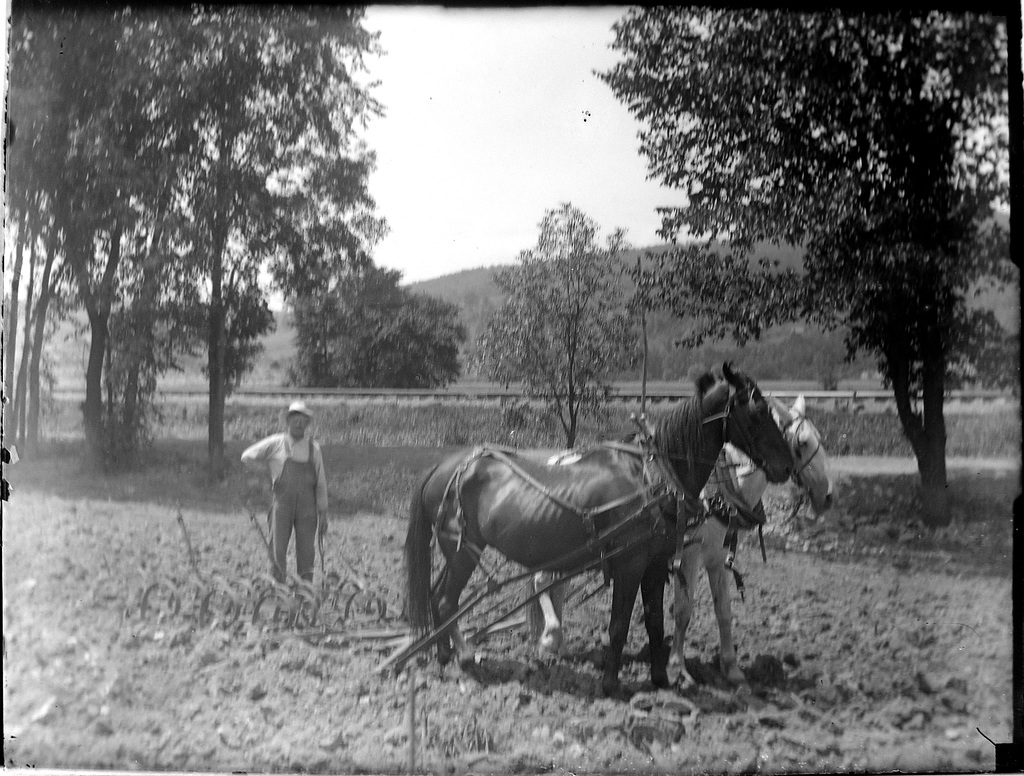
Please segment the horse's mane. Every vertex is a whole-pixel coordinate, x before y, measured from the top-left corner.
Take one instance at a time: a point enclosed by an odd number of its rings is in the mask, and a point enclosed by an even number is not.
[[[684,473],[692,474],[693,466],[705,462],[704,439],[703,402],[711,392],[724,391],[728,397],[729,385],[725,381],[716,386],[715,378],[708,373],[698,379],[696,385],[698,392],[689,400],[681,403],[653,423],[655,443],[660,454],[666,456],[681,479],[689,479],[683,477]]]

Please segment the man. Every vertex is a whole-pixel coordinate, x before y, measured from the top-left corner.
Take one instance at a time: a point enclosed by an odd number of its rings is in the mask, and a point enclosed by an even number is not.
[[[295,536],[297,574],[301,579],[312,582],[315,557],[315,544],[318,534],[321,540],[327,529],[327,489],[321,449],[318,443],[306,434],[314,416],[303,401],[295,401],[289,406],[286,418],[287,431],[267,437],[242,452],[241,461],[248,469],[269,470],[273,493],[273,505],[270,532],[272,571],[277,580],[284,582],[288,547],[293,529]]]

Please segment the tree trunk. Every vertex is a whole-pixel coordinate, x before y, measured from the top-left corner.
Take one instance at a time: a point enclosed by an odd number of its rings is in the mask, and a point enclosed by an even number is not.
[[[923,366],[923,432],[918,442],[914,447],[921,477],[924,520],[931,527],[940,527],[949,525],[952,516],[950,506],[945,453],[946,433],[943,410],[945,383],[945,360],[939,341],[931,345],[931,352],[925,354],[925,362]]]
[[[28,324],[27,320],[25,325],[26,337],[22,348],[21,359],[15,390],[14,415],[14,436],[24,449],[24,443],[26,427],[26,391],[28,372],[28,365],[31,349],[31,339],[27,336]]]
[[[946,434],[943,412],[945,363],[941,353],[941,347],[934,344],[923,365],[922,413],[915,412],[910,401],[909,362],[896,347],[889,350],[888,359],[893,379],[894,397],[903,429],[917,459],[920,478],[924,523],[930,527],[941,527],[949,524],[951,517],[945,455]]]
[[[5,323],[6,340],[4,350],[5,355],[4,394],[6,401],[3,406],[3,425],[4,445],[8,445],[9,437],[13,437],[15,419],[14,404],[16,397],[14,390],[15,368],[18,327],[20,279],[23,261],[27,219],[23,212],[17,234],[15,261],[13,269],[11,296]]]
[[[90,347],[86,373],[86,397],[82,406],[86,446],[86,463],[94,469],[104,468],[106,463],[104,439],[102,384],[103,368],[109,334],[109,318],[112,304],[113,282],[121,256],[121,244],[122,228],[117,225],[112,232],[108,260],[102,279],[95,293],[91,290],[88,266],[90,261],[82,255],[75,264],[80,293],[85,304],[90,323]]]
[[[51,234],[40,287],[40,292],[35,311],[35,329],[32,340],[32,353],[29,368],[29,395],[27,431],[27,442],[29,449],[34,449],[38,444],[39,439],[40,395],[40,366],[48,308],[53,292],[51,285],[52,268],[56,253],[56,237]]]
[[[209,411],[208,416],[208,453],[210,473],[214,481],[222,481],[225,475],[224,413],[226,394],[224,367],[226,338],[223,296],[223,253],[226,243],[226,229],[222,224],[218,224],[213,234],[211,264],[211,299],[208,334]]]
[[[29,259],[28,274],[29,280],[26,298],[23,329],[25,340],[22,347],[21,362],[18,373],[17,384],[15,390],[15,406],[14,410],[15,424],[15,434],[20,443],[24,443],[26,428],[27,392],[28,365],[32,347],[30,335],[31,312],[32,312],[35,281],[34,273],[35,265],[34,241],[29,252]]]
[[[104,360],[109,332],[108,327],[108,317],[99,310],[89,309],[90,333],[90,345],[86,373],[86,395],[82,407],[86,446],[86,460],[89,467],[95,470],[103,469],[105,463],[103,429],[102,379]]]

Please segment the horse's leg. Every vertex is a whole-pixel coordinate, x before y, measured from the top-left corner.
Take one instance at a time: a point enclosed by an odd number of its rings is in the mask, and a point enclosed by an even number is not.
[[[438,596],[435,603],[436,618],[435,622],[439,625],[457,611],[461,594],[478,563],[478,557],[466,547],[449,555]],[[459,623],[455,622],[449,629],[448,638],[438,641],[438,658],[442,664],[449,662],[452,656],[452,649],[461,658],[465,652],[465,645],[459,629]]]
[[[529,608],[529,617],[531,629],[531,634],[540,656],[558,654],[562,644],[562,628],[561,621],[565,595],[565,584],[561,583],[550,587],[547,592],[540,595]],[[532,594],[558,576],[553,572],[538,572],[531,578],[531,592]]]
[[[670,672],[676,676],[670,678],[673,685],[682,690],[693,686],[695,681],[686,668],[684,659],[686,634],[692,614],[699,569],[702,559],[703,545],[699,540],[703,535],[703,527],[697,533],[698,541],[685,547],[680,554],[681,576],[677,574],[674,586],[675,590],[674,623],[675,627],[672,647],[669,659]]]
[[[730,579],[731,575],[725,564],[727,552],[724,546],[726,529],[718,520],[710,521],[709,542],[705,557],[705,563],[720,635],[720,669],[729,682],[738,683],[745,681],[745,677],[737,662],[732,633],[732,621]]]
[[[668,659],[668,647],[665,643],[664,614],[664,590],[668,575],[668,557],[658,552],[644,572],[641,582],[641,591],[644,607],[645,624],[649,639],[650,668],[652,682],[656,687],[663,688],[669,686],[667,669]]]
[[[621,686],[619,679],[622,655],[628,634],[633,606],[643,573],[637,560],[631,559],[612,569],[612,605],[609,626],[609,645],[605,656],[602,689],[605,696],[613,696],[617,694]]]

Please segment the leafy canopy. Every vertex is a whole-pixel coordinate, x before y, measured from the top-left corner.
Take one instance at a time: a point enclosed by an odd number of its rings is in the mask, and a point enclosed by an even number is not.
[[[460,375],[459,348],[467,336],[456,305],[422,294],[415,294],[399,286],[401,273],[369,264],[338,278],[331,290],[299,298],[293,306],[297,352],[291,372],[292,381],[300,385],[326,387],[350,386],[404,388],[430,388],[448,385]]]
[[[495,281],[507,298],[491,317],[481,340],[481,359],[490,378],[506,384],[520,383],[527,395],[544,400],[559,418],[570,446],[574,443],[578,418],[596,411],[603,403],[608,385],[615,372],[636,363],[638,338],[636,322],[622,302],[619,280],[622,266],[618,257],[624,246],[624,233],[619,229],[608,238],[604,249],[597,244],[597,223],[569,203],[547,212],[542,220],[536,248],[521,252],[518,265],[495,273]]]
[[[687,344],[732,333],[740,342],[778,321],[806,317],[826,327],[848,326],[847,348],[874,352],[886,380],[905,372],[908,385],[920,387],[925,362],[940,357],[952,383],[976,376],[984,359],[982,344],[1002,336],[993,314],[967,305],[977,288],[1016,282],[1016,273],[1008,259],[1008,233],[991,219],[995,208],[1008,203],[1007,41],[1005,19],[970,14],[918,13],[851,14],[836,10],[818,13],[652,7],[631,10],[615,25],[615,47],[624,58],[602,77],[643,125],[639,144],[652,176],[687,193],[687,206],[662,210],[664,237],[703,240],[668,257],[642,278],[655,301],[699,321]],[[749,257],[764,243],[789,243],[804,248],[804,272],[778,272],[769,263],[751,264]]]

